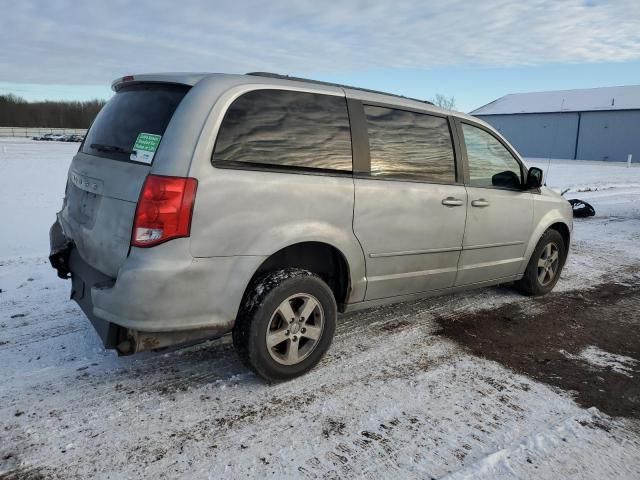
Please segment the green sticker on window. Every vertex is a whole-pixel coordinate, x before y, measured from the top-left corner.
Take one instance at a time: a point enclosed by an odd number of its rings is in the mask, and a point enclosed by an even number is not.
[[[137,138],[134,145],[130,156],[130,160],[140,162],[147,164],[151,164],[156,151],[162,137],[159,135],[144,133],[140,133]]]

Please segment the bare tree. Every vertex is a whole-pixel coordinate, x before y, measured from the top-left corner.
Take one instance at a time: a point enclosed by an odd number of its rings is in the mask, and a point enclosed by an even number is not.
[[[455,110],[456,106],[455,101],[455,96],[448,97],[438,92],[430,101],[437,106],[449,110]]]

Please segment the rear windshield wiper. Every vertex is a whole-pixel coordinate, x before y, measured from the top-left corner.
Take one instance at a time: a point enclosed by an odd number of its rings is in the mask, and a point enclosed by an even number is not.
[[[114,153],[131,154],[132,152],[121,147],[113,145],[109,145],[96,143],[90,144],[90,148],[103,152],[108,153]]]

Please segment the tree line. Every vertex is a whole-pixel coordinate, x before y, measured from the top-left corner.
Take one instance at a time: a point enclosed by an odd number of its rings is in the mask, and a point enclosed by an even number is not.
[[[39,127],[52,128],[88,128],[95,117],[106,102],[102,100],[78,101],[46,101],[28,102],[21,97],[9,93],[9,95],[0,95],[0,127],[24,127],[35,128]]]
[[[88,128],[99,111],[105,104],[105,100],[75,101],[48,101],[28,102],[21,97],[11,94],[6,95],[0,95],[0,127],[55,128]],[[444,108],[455,109],[455,97],[447,97],[439,93],[432,100],[433,103]]]

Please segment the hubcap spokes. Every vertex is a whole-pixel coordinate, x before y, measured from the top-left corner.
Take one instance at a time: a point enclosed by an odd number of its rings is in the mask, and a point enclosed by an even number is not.
[[[552,282],[558,272],[559,262],[559,251],[558,246],[554,243],[549,243],[544,248],[538,261],[537,268],[538,279],[541,286],[545,286]]]
[[[315,348],[321,336],[324,323],[324,313],[321,305],[315,297],[307,294],[296,294],[284,300],[278,307],[269,321],[266,334],[266,342],[269,353],[276,362],[285,365],[294,365],[308,357]]]

